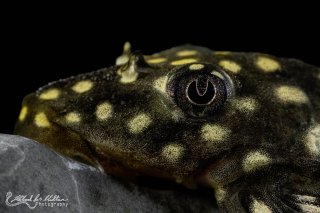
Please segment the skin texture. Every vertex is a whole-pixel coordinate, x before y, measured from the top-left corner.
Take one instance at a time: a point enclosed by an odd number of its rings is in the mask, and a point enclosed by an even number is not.
[[[15,130],[16,134],[31,138],[45,144],[63,154],[95,166],[108,173],[128,179],[136,180],[142,177],[157,178],[173,181],[191,188],[203,185],[213,188],[221,212],[320,212],[320,99],[320,69],[295,59],[277,58],[269,55],[256,53],[220,52],[197,46],[187,45],[177,47],[148,56],[144,56],[138,52],[130,53],[130,45],[126,43],[123,55],[118,58],[115,66],[54,82],[25,97]]]

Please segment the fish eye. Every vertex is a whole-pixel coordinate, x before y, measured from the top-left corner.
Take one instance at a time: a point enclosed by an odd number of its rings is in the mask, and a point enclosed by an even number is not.
[[[215,114],[226,102],[232,93],[232,83],[230,78],[221,68],[208,64],[198,64],[198,66],[187,65],[173,71],[169,79],[167,86],[167,91],[169,95],[178,107],[179,107],[188,115],[194,117],[202,117]],[[201,69],[190,69],[193,67],[201,67]]]

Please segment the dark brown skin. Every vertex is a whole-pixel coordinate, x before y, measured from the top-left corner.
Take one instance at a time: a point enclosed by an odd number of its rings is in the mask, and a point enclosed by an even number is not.
[[[115,66],[51,83],[26,97],[23,102],[23,108],[16,126],[16,133],[36,140],[49,146],[63,154],[98,167],[108,173],[130,179],[136,179],[142,176],[161,178],[174,181],[189,187],[205,185],[214,189],[221,212],[320,212],[320,87],[320,69],[294,59],[277,58],[269,55],[254,53],[215,52],[205,48],[189,45],[177,47],[149,56],[144,56],[137,52],[131,53],[127,44],[123,55],[119,57]]]

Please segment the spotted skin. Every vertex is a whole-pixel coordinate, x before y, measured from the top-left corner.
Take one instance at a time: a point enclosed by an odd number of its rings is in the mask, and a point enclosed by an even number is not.
[[[193,187],[204,185],[213,188],[221,212],[311,212],[320,212],[320,99],[320,72],[318,68],[294,59],[279,58],[261,53],[219,52],[201,47],[189,45],[180,46],[151,55],[144,56],[137,52],[130,53],[130,45],[126,44],[123,55],[119,57],[115,66],[54,82],[25,97],[20,115],[15,128],[15,133],[34,139],[49,146],[63,154],[95,166],[111,174],[129,179],[136,180],[142,177],[161,178],[174,181],[187,187]]]

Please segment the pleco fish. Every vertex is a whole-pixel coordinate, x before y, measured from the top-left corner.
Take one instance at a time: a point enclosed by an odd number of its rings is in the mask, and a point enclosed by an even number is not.
[[[109,174],[129,179],[154,178],[173,181],[191,188],[201,185],[212,187],[221,212],[320,212],[320,69],[295,59],[278,58],[267,54],[215,51],[202,47],[190,45],[180,46],[151,55],[144,55],[139,52],[131,52],[129,43],[125,43],[124,54],[117,58],[115,66],[53,82],[33,93],[25,97],[15,129],[15,133],[38,141],[65,155],[97,167]]]

